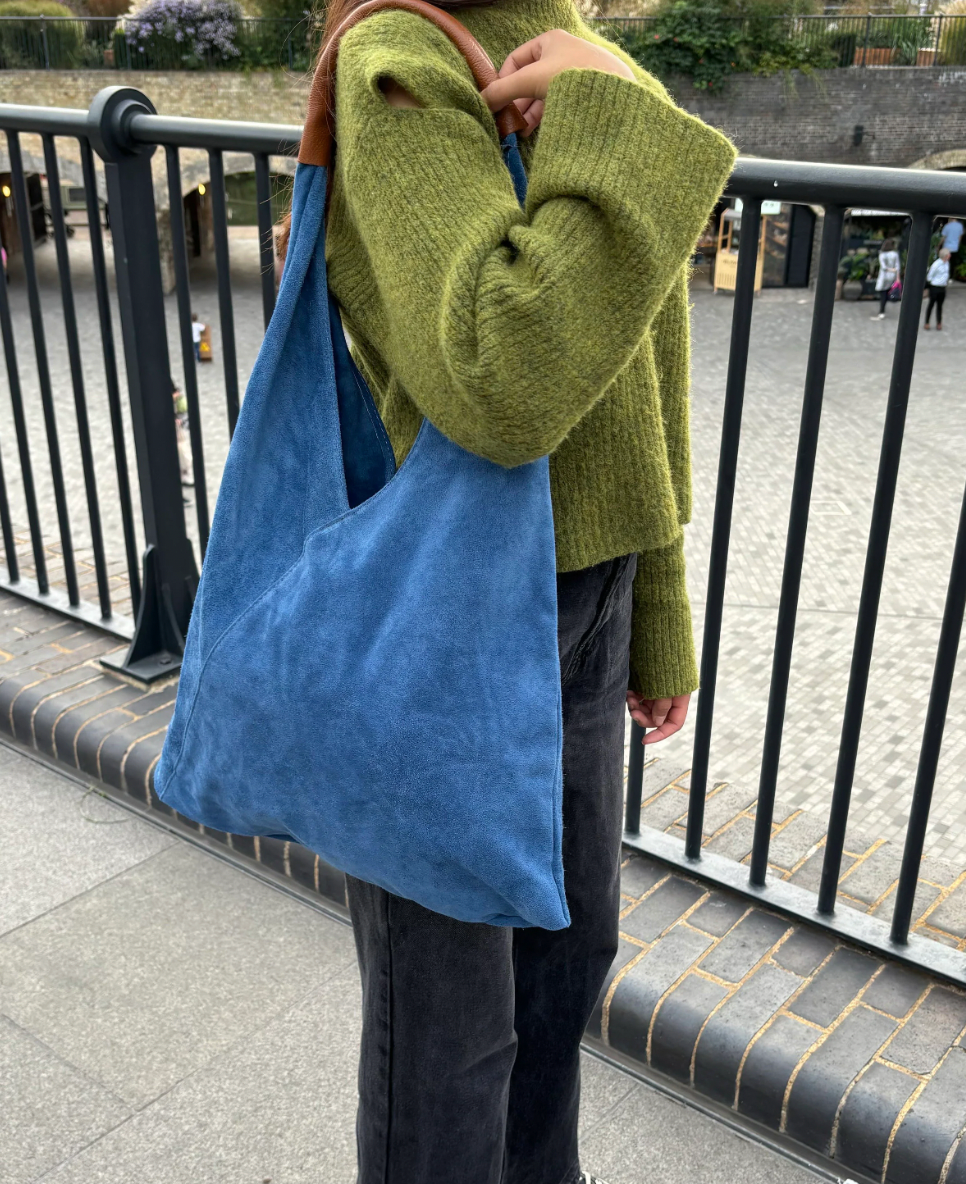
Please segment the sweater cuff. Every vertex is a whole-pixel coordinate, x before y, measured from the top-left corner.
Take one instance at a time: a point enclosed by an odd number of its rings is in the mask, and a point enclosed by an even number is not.
[[[639,557],[635,581],[630,663],[629,689],[646,699],[667,698],[690,693],[697,689],[699,682],[689,601],[686,586],[682,535],[666,548],[644,552]]]
[[[668,242],[682,243],[685,254],[692,248],[733,167],[736,151],[724,135],[675,105],[668,97],[639,81],[592,69],[569,69],[551,79],[535,150],[527,205],[530,212],[543,202],[564,195],[590,198],[600,205],[603,193],[621,194],[629,208],[647,211]]]

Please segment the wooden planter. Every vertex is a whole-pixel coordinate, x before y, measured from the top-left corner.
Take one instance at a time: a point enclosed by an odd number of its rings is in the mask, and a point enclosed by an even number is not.
[[[878,66],[890,65],[894,60],[896,51],[894,47],[864,47],[856,46],[853,65]]]

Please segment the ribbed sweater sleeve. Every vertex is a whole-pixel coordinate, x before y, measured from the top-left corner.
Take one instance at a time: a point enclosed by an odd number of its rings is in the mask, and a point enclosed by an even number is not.
[[[676,107],[658,88],[594,70],[570,70],[553,79],[532,160],[526,209],[520,209],[500,155],[495,126],[458,53],[438,30],[413,15],[395,12],[375,15],[347,34],[340,52],[337,100],[338,149],[348,208],[375,275],[382,309],[384,359],[422,414],[459,445],[508,467],[553,452],[629,361],[684,264],[733,163],[734,150],[724,137]],[[398,109],[387,104],[378,84],[389,76],[415,96],[419,109]]]
[[[668,698],[693,692],[698,686],[698,672],[695,655],[691,616],[686,584],[682,535],[667,547],[648,551],[639,555],[633,591],[633,616],[629,687],[644,698]]]
[[[642,552],[639,557],[634,589],[630,688],[646,698],[662,698],[689,693],[698,688],[698,675],[687,586],[682,533],[668,546]],[[651,333],[655,370],[659,388],[672,485],[681,526],[691,520],[690,434],[689,430],[690,344],[688,264],[681,271],[654,322]]]

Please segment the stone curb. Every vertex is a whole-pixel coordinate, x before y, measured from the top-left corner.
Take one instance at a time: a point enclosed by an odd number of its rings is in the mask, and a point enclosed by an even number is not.
[[[966,994],[782,919],[734,894],[709,888],[638,854],[628,853],[623,863],[620,948],[588,1030],[590,1039],[821,1155],[853,1174],[891,1184],[966,1184]],[[207,840],[221,845],[326,902],[345,907],[344,876],[298,844],[215,833],[176,815],[153,794],[152,777],[174,705],[176,678],[148,688],[123,680],[99,666],[99,657],[123,648],[115,639],[9,594],[0,592],[0,730],[50,759],[104,784]],[[651,806],[684,787],[680,778],[650,793]],[[709,818],[722,814],[719,832],[730,829],[724,797],[709,809]],[[747,815],[747,804],[731,812],[731,828]]]

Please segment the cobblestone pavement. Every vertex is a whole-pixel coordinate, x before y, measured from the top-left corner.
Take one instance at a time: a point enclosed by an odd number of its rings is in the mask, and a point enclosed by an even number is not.
[[[838,901],[847,907],[891,923],[901,863],[901,846],[853,826],[848,835],[839,878]],[[927,855],[922,861],[911,921],[911,932],[960,951],[966,951],[966,871],[954,861]],[[826,824],[822,815],[796,807],[787,800],[777,800],[768,860],[772,876],[817,893],[825,854]],[[756,802],[754,786],[718,782],[711,787],[707,798],[702,845],[709,852],[749,865],[753,841]],[[643,825],[684,840],[690,783],[688,769],[676,771],[673,762],[653,757],[644,769],[641,820]]]
[[[885,840],[901,837],[913,781],[966,465],[966,409],[962,377],[966,370],[966,290],[955,289],[947,301],[946,330],[920,337],[876,646],[853,798],[853,819],[863,832]],[[869,304],[837,304],[778,793],[791,805],[823,817],[827,812],[839,737],[897,313],[891,305],[886,322],[871,321]],[[756,301],[711,760],[713,778],[756,790],[811,309],[808,292],[767,291]],[[695,512],[687,543],[696,628],[700,637],[732,302],[729,296],[695,292],[693,409]],[[120,611],[125,612],[123,550],[87,242],[80,231],[70,244],[85,373],[108,550]],[[52,245],[38,250],[50,361],[75,541],[87,580],[86,597],[95,599],[89,561],[89,531],[82,515],[83,486]],[[964,683],[960,678],[954,688],[926,853],[966,868]],[[23,283],[13,263],[11,296],[34,463],[54,578],[60,560],[52,490]],[[192,302],[203,320],[214,323],[214,364],[199,368],[208,483],[214,491],[228,445],[214,279],[210,269],[196,268]],[[248,229],[231,232],[236,332],[242,387],[254,361],[262,329],[255,243]],[[21,561],[29,573],[29,553],[8,399],[0,400],[0,450],[18,528]],[[664,746],[663,755],[680,770],[690,765],[691,726]],[[168,300],[168,330],[175,378],[182,376],[173,297]],[[196,535],[193,506],[188,505],[189,530]]]
[[[950,292],[944,333],[920,334],[851,815],[855,827],[880,839],[901,836],[910,800],[966,469],[966,289]],[[886,322],[872,321],[869,303],[842,302],[836,306],[778,791],[789,804],[826,816],[836,761],[898,311],[891,305]],[[806,294],[786,290],[763,294],[755,309],[743,426],[710,769],[714,777],[755,791],[757,785],[811,311]],[[687,543],[697,632],[700,638],[731,312],[731,299],[698,292],[694,310],[693,414],[695,507]],[[926,853],[966,865],[966,682],[960,677],[954,685]],[[690,729],[666,745],[664,755],[690,764]]]
[[[56,1181],[60,1184],[261,1184],[350,1184],[356,1177],[353,1121],[360,1006],[354,948],[350,929],[0,743],[0,817],[7,852],[0,868],[0,1176],[4,1184]],[[618,1184],[806,1184],[819,1176],[589,1055],[584,1055],[581,1149],[586,1165]]]

